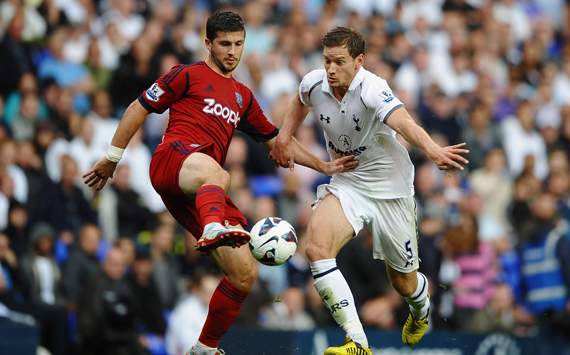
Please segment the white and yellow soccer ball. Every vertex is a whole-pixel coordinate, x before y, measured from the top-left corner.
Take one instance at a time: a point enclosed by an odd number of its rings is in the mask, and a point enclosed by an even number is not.
[[[250,232],[251,238],[249,243],[250,249],[254,257],[260,262],[264,264],[273,266],[283,264],[293,256],[296,250],[298,240],[295,230],[290,223],[283,219],[278,217],[267,217],[258,221],[252,228]]]

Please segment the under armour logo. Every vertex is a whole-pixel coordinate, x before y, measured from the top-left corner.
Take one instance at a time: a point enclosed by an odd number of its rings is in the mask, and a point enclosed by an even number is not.
[[[358,124],[360,120],[361,119],[356,118],[356,116],[357,115],[353,114],[352,119],[355,123],[356,127],[355,125],[355,130],[357,131],[361,131],[361,127]]]
[[[208,84],[206,88],[206,92],[214,92],[215,90],[212,84]]]
[[[331,124],[330,123],[331,118],[328,116],[325,117],[323,114],[320,114],[320,120],[322,121],[326,121],[327,124]]]

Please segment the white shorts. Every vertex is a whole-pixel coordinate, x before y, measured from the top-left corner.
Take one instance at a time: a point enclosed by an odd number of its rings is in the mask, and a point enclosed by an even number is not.
[[[414,196],[392,199],[373,199],[363,194],[356,189],[346,185],[332,182],[331,184],[319,185],[317,192],[317,200],[314,206],[321,200],[330,193],[337,197],[340,202],[344,214],[353,228],[356,236],[366,224],[370,227],[373,238],[373,258],[383,260],[394,269],[404,273],[408,273],[418,269],[419,265],[417,232],[416,211]]]

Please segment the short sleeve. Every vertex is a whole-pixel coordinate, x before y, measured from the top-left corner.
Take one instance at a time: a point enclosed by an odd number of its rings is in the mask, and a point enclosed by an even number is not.
[[[313,90],[317,87],[322,84],[324,76],[324,70],[320,69],[316,70],[310,72],[304,76],[299,86],[299,98],[303,105],[308,106],[312,106],[311,102],[310,97]]]
[[[238,124],[237,129],[245,133],[256,141],[259,142],[265,142],[277,136],[278,130],[268,119],[263,112],[257,101],[252,93],[248,92],[250,98],[248,106]]]
[[[152,84],[149,88],[142,92],[138,99],[142,106],[150,112],[162,113],[187,92],[190,80],[188,70],[185,70],[188,66],[180,64],[173,67]]]
[[[374,116],[381,120],[385,123],[389,116],[398,108],[403,107],[403,103],[395,96],[385,80],[381,79],[380,77],[374,76],[365,87],[362,93],[362,97],[363,101],[368,108],[374,108]]]

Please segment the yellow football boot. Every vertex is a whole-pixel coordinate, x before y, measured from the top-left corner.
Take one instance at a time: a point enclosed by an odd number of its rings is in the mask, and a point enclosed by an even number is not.
[[[407,345],[412,346],[416,345],[423,337],[429,328],[429,310],[428,315],[422,319],[417,319],[410,313],[404,325],[402,332],[402,340],[403,344]]]
[[[373,354],[370,348],[366,348],[351,339],[347,337],[343,345],[336,347],[329,347],[325,350],[324,355],[371,355]]]

